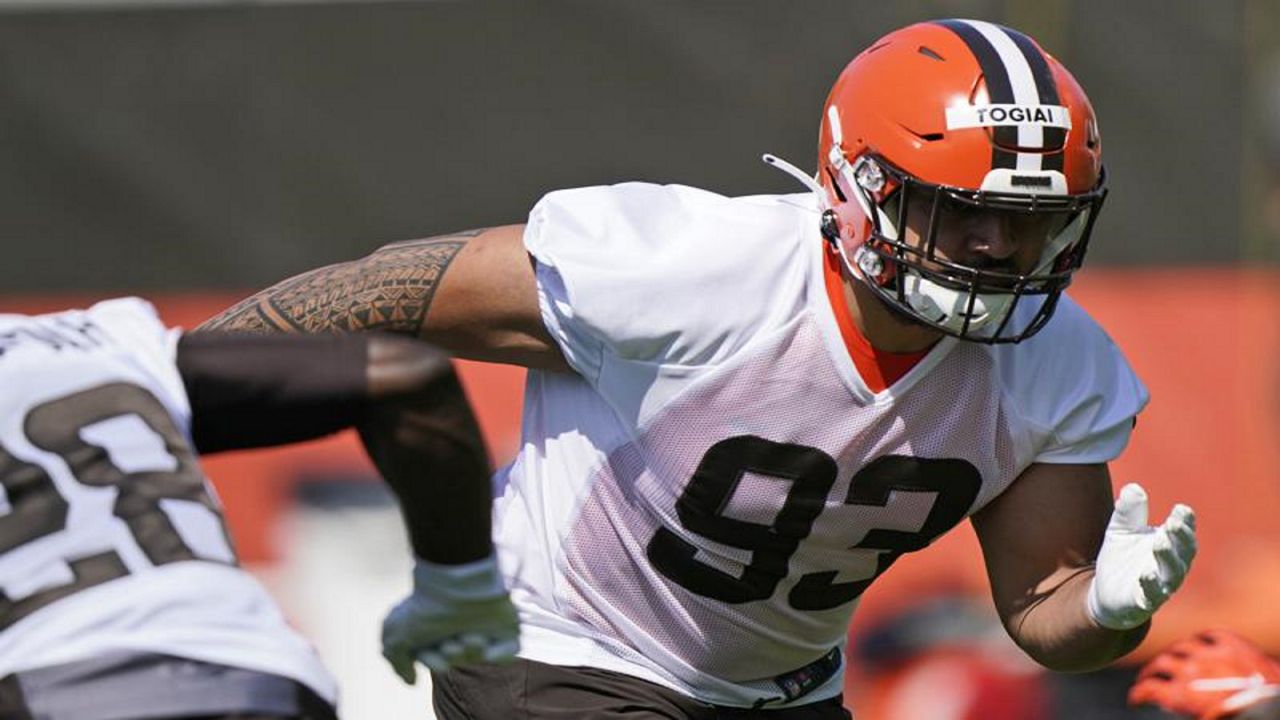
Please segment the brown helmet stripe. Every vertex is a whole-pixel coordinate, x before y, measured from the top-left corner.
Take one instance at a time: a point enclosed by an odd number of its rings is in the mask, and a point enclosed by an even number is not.
[[[1016,102],[1008,71],[997,50],[980,31],[968,22],[953,19],[938,21],[937,24],[949,29],[964,41],[978,62],[984,77],[990,102],[994,104],[1010,104]],[[1019,146],[1017,128],[1012,126],[997,126],[993,128],[994,142],[992,158],[992,168],[1016,168],[1017,162],[1016,153],[1005,149]]]
[[[1030,38],[1023,34],[1009,28],[1002,28],[1015,43],[1025,58],[1030,68],[1041,103],[1049,105],[1060,105],[1061,101],[1056,83],[1048,63],[1042,52]],[[1044,148],[1053,151],[1044,154],[1042,169],[1062,171],[1064,159],[1061,149],[1065,146],[1066,129],[1057,127],[1045,127],[1044,132]]]

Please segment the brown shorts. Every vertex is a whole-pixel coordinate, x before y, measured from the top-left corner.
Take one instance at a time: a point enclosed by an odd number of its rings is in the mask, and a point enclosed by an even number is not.
[[[800,706],[775,710],[723,707],[703,703],[664,687],[627,675],[589,667],[565,667],[525,660],[517,660],[509,663],[467,666],[442,674],[433,674],[433,703],[439,720],[849,720],[853,717],[843,706],[839,697]]]
[[[0,720],[103,720],[119,718],[166,720],[174,717],[192,720],[336,720],[335,709],[307,686],[285,677],[164,655],[122,653],[20,672],[0,678]]]

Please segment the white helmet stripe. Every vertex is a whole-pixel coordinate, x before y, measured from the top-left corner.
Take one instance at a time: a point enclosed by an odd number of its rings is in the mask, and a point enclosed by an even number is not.
[[[1022,52],[1002,28],[989,22],[972,20],[962,20],[983,35],[996,51],[1006,71],[1012,89],[1014,103],[1023,106],[1040,106],[1040,97],[1031,68]],[[1044,129],[1040,124],[1024,123],[1018,125],[1018,147],[1039,148],[1044,146]],[[1018,152],[1016,169],[1020,171],[1038,171],[1042,169],[1042,154]]]

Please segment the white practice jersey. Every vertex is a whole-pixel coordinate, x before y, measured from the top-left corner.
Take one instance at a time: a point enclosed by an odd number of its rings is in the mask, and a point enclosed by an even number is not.
[[[990,346],[944,338],[907,374],[882,393],[870,392],[847,353],[823,281],[823,244],[811,195],[726,198],[686,187],[634,183],[551,193],[532,210],[524,241],[534,259],[544,321],[578,375],[529,372],[520,454],[497,478],[496,530],[505,568],[523,623],[522,656],[563,666],[586,664],[642,677],[713,703],[742,706],[773,698],[772,708],[788,702],[774,679],[843,649],[849,620],[863,590],[902,553],[919,549],[1002,493],[1031,463],[1098,463],[1118,456],[1148,395],[1116,347],[1079,306],[1065,297],[1047,328],[1023,344]],[[795,703],[814,702],[840,693],[840,672]]]
[[[309,644],[290,628],[266,590],[238,565],[213,490],[202,473],[189,443],[190,407],[174,360],[178,332],[164,328],[151,305],[134,297],[102,302],[89,309],[38,316],[0,315],[0,572],[0,675],[120,652],[160,653],[295,678],[332,702],[336,687]]]

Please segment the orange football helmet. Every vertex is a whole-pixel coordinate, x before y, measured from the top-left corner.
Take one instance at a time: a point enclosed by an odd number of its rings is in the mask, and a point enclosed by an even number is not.
[[[1170,712],[1191,716],[1203,720],[1217,720],[1236,716],[1247,708],[1280,698],[1280,664],[1247,639],[1225,630],[1216,629],[1201,632],[1175,643],[1156,656],[1141,669],[1128,697],[1130,705],[1155,705]]]
[[[1083,258],[1091,230],[1106,193],[1100,138],[1092,105],[1072,75],[1032,39],[1014,30],[979,20],[943,20],[916,24],[889,34],[858,55],[840,74],[825,104],[820,132],[818,178],[827,198],[822,230],[851,273],[875,290],[890,306],[923,323],[961,338],[992,343],[1023,341],[1044,326]],[[1043,233],[1044,249],[1031,272],[970,266],[937,253],[938,229],[949,218],[991,212],[1015,234]],[[915,243],[905,236],[908,204],[928,202],[928,228]]]

